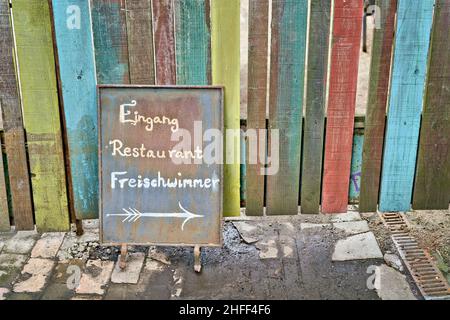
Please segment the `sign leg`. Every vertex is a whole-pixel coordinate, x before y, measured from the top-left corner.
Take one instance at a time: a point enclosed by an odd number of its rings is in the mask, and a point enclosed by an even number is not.
[[[194,268],[195,272],[200,273],[201,271],[202,266],[201,263],[201,249],[199,245],[196,245],[194,248]]]
[[[127,258],[128,250],[127,244],[122,244],[121,247],[121,252],[119,264],[120,269],[124,270],[126,267],[126,262]]]
[[[76,231],[76,235],[78,236],[82,236],[84,233],[82,222],[83,221],[78,219],[75,221]]]

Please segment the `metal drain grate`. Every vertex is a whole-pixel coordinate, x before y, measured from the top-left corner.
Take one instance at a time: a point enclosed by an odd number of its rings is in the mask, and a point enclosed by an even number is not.
[[[383,213],[381,216],[385,225],[392,234],[392,239],[415,282],[425,299],[429,299],[450,298],[450,287],[440,271],[435,264],[428,252],[420,248],[415,238],[410,235],[408,225],[404,216],[399,213]]]
[[[405,219],[402,214],[398,213],[383,213],[382,216],[385,226],[392,232],[407,230],[408,230],[408,225]]]

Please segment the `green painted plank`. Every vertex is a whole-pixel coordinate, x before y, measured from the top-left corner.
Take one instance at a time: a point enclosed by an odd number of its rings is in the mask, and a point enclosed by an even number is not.
[[[268,68],[269,12],[269,0],[250,0],[249,5],[249,40],[248,51],[248,100],[247,133],[249,146],[247,160],[246,168],[247,172],[246,180],[247,184],[246,215],[251,216],[262,216],[264,212],[264,189],[265,179],[263,162],[266,152],[266,135],[265,131],[259,131],[266,129],[266,103],[268,86],[267,79]]]
[[[211,83],[211,51],[210,18],[210,8],[208,0],[174,0],[175,20],[176,48],[176,64],[177,68],[176,72],[178,85],[207,85]]]
[[[380,28],[376,28],[373,35],[372,56],[370,72],[368,99],[365,126],[365,136],[363,150],[363,158],[361,174],[361,185],[359,207],[359,212],[376,212],[377,208],[380,180],[386,117],[386,107],[388,96],[391,65],[392,51],[394,36],[395,19],[397,8],[397,0],[377,0],[376,5],[379,9],[375,14],[380,24]]]
[[[427,85],[427,89],[422,119],[418,163],[414,192],[413,209],[448,209],[450,198],[450,42],[448,38],[448,32],[450,28],[450,2],[446,0],[437,0],[435,5],[434,22]]]
[[[279,152],[279,171],[267,177],[267,215],[293,215],[298,214],[301,149],[303,105],[303,95],[305,66],[308,4],[308,0],[273,0],[272,14],[271,65],[269,118],[269,130],[279,130],[279,146],[271,145],[278,142],[271,139],[272,131],[269,136],[269,150],[274,149]]]
[[[95,57],[97,73],[97,80],[98,84],[130,84],[130,79],[126,20],[125,9],[125,1],[121,0],[105,0],[99,1],[95,0],[91,0],[91,8],[92,24],[95,52]]]
[[[306,84],[307,88],[306,93],[304,138],[303,145],[303,159],[301,189],[301,212],[304,214],[318,214],[320,210],[321,182],[322,172],[323,149],[325,122],[325,114],[326,92],[330,28],[331,18],[331,2],[328,0],[311,1],[310,14],[309,41],[308,54],[308,68]]]
[[[151,0],[126,0],[126,12],[127,34],[128,42],[129,62],[130,82],[133,84],[155,84],[154,58],[153,37],[152,15]]]
[[[24,114],[24,122],[27,135],[36,225],[39,231],[65,231],[69,229],[69,218],[67,198],[65,170],[62,141],[55,68],[55,60],[53,48],[51,22],[48,2],[39,0],[15,0],[13,6],[14,27],[16,39],[18,62]]]
[[[211,0],[211,24],[212,80],[213,84],[218,85],[223,85],[225,88],[224,111],[224,124],[226,129],[233,129],[234,134],[225,138],[225,145],[227,149],[225,153],[224,176],[224,216],[240,216],[240,210],[240,115],[240,0]]]
[[[4,141],[6,149],[5,167],[7,166],[10,174],[7,179],[9,182],[11,215],[12,213],[14,217],[14,222],[16,230],[29,230],[34,228],[33,213],[30,182],[27,157],[25,146],[25,133],[23,127],[23,123],[22,112],[17,83],[16,70],[14,58],[14,47],[9,4],[9,0],[0,0],[0,45],[0,102],[2,106],[3,125],[4,133]]]

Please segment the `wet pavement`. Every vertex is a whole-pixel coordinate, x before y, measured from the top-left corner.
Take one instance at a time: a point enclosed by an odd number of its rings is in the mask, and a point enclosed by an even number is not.
[[[262,299],[355,299],[371,300],[397,298],[403,299],[420,298],[409,276],[387,266],[383,258],[384,253],[396,254],[378,227],[373,233],[370,226],[376,224],[377,215],[370,217],[368,223],[355,212],[342,215],[329,215],[244,219],[225,222],[223,232],[224,244],[222,248],[202,248],[202,273],[195,273],[193,248],[183,247],[152,247],[130,246],[127,267],[123,272],[117,265],[119,247],[102,247],[98,242],[98,221],[85,222],[85,235],[76,238],[75,233],[39,235],[33,232],[0,235],[0,299]]]

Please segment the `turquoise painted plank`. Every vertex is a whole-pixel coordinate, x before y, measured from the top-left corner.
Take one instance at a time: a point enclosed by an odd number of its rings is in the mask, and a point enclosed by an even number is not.
[[[210,21],[210,8],[208,0],[175,0],[175,22],[176,44],[176,64],[177,68],[176,72],[178,85],[207,85],[211,83],[211,44]]]
[[[406,211],[410,210],[417,153],[425,82],[432,24],[434,0],[398,0],[398,16],[391,87],[383,164],[379,210],[383,212],[396,211]]]
[[[299,199],[299,190],[301,150],[304,80],[306,48],[308,4],[308,0],[273,0],[272,14],[271,63],[270,98],[269,115],[269,126],[271,130],[279,130],[279,170],[275,174],[267,176],[267,215],[298,215]],[[271,151],[274,141],[269,141]]]
[[[52,0],[55,34],[59,64],[59,71],[62,93],[70,159],[71,181],[73,193],[73,202],[75,213],[78,219],[98,218],[98,172],[97,149],[97,111],[96,80],[89,0],[79,0],[75,2],[71,0]]]
[[[362,129],[355,129],[353,141],[352,157],[351,166],[350,184],[349,191],[349,197],[350,203],[356,203],[359,201],[361,181],[361,177],[362,161],[363,151],[364,137]]]
[[[91,0],[92,23],[95,51],[95,55],[97,78],[99,84],[130,84],[128,48],[125,1],[121,0]]]

